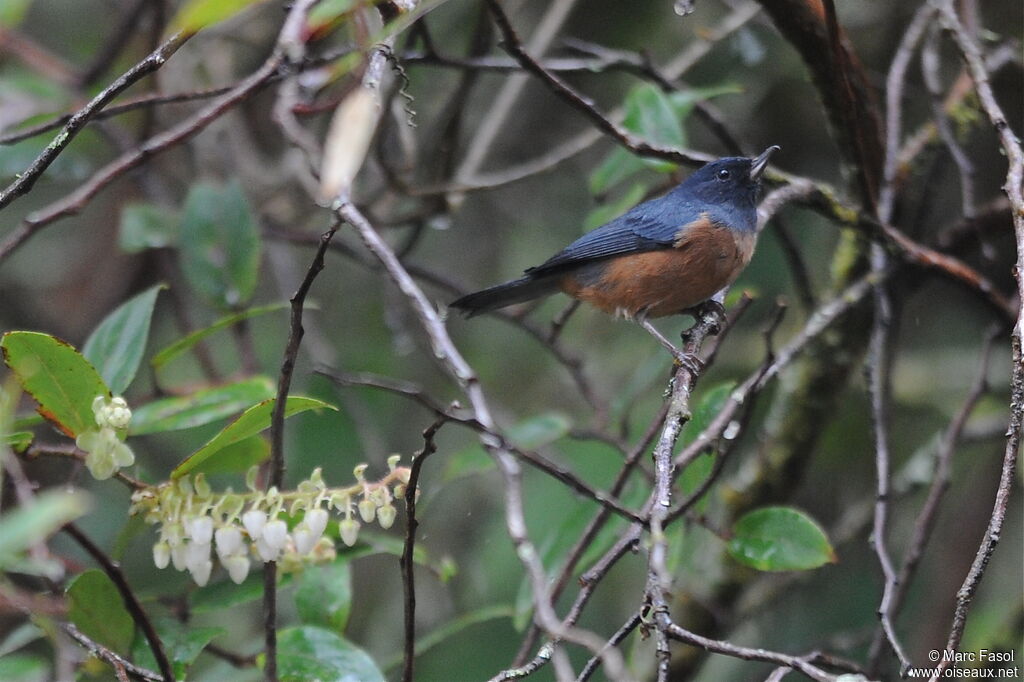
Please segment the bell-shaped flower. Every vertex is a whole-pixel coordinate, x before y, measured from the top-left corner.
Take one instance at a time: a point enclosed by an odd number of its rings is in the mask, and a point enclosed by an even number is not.
[[[377,516],[380,526],[384,529],[389,529],[393,524],[396,517],[396,508],[389,503],[382,506],[377,510]]]
[[[244,554],[245,551],[240,530],[234,526],[225,526],[218,529],[215,534],[217,553],[223,564],[226,558]]]
[[[99,480],[109,479],[118,469],[134,463],[134,455],[129,447],[119,439],[115,430],[107,425],[97,430],[86,431],[78,435],[76,439],[76,446],[87,453],[85,463],[93,477]]]
[[[242,522],[251,540],[255,541],[260,538],[267,521],[267,515],[264,511],[252,509],[246,512],[242,516]]]
[[[213,519],[208,516],[204,515],[191,518],[186,521],[186,530],[190,539],[195,543],[209,545],[213,538]]]
[[[360,526],[359,522],[354,519],[346,518],[339,523],[339,530],[342,541],[348,546],[353,546],[357,540]]]
[[[263,529],[262,538],[269,548],[280,553],[284,548],[289,536],[287,524],[283,520],[275,519],[267,522]]]
[[[279,547],[272,547],[266,542],[265,538],[261,537],[255,541],[255,546],[257,553],[264,562],[269,562],[276,561],[279,556],[281,551]]]
[[[199,587],[205,586],[209,580],[213,565],[211,559],[206,559],[205,561],[199,562],[195,565],[189,565],[189,571],[193,579]]]
[[[377,505],[374,501],[364,498],[358,505],[358,510],[363,522],[370,523],[374,521]]]
[[[247,576],[251,565],[250,559],[244,555],[235,555],[220,559],[221,563],[227,571],[231,580],[237,584],[241,584]]]
[[[167,542],[161,540],[154,544],[153,549],[153,559],[155,566],[159,569],[165,568],[169,565],[171,554],[171,549]]]
[[[185,569],[187,565],[188,548],[186,544],[180,543],[171,547],[171,556],[172,564],[176,570],[181,571]]]

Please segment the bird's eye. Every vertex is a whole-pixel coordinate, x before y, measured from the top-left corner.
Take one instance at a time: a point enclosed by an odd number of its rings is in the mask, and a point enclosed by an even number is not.
[[[720,169],[717,174],[717,178],[720,180],[726,180],[730,178],[732,173],[727,169]]]

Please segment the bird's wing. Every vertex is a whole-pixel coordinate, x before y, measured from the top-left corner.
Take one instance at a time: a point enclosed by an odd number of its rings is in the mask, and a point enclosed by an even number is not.
[[[655,200],[638,206],[616,219],[584,235],[540,265],[526,271],[530,276],[549,274],[586,262],[618,255],[669,248],[676,242],[682,229],[689,224],[701,218],[701,214],[689,207],[676,204],[670,212],[666,203]]]

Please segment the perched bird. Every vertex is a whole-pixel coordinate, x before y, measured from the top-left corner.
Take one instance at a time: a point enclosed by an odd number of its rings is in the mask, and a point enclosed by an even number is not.
[[[734,281],[751,259],[756,241],[756,208],[761,176],[777,146],[771,146],[756,158],[726,157],[706,164],[665,195],[640,204],[614,220],[587,233],[543,263],[525,271],[524,276],[462,297],[450,304],[471,316],[562,291],[609,313],[635,319],[671,347],[645,320],[683,312],[705,302]]]

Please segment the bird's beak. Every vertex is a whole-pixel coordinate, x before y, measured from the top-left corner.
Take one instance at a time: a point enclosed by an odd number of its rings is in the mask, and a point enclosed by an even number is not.
[[[758,182],[767,166],[769,160],[772,154],[781,148],[777,145],[772,145],[758,156],[752,160],[749,176],[752,181]]]

